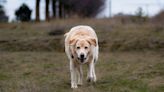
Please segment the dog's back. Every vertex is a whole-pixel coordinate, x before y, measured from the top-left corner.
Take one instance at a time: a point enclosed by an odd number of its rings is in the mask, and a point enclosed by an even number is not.
[[[92,37],[96,39],[96,41],[98,41],[97,36],[94,30],[89,26],[80,25],[80,26],[73,27],[69,32],[64,35],[65,37],[66,35],[65,41],[66,43],[69,42],[70,39],[76,36],[87,36]]]

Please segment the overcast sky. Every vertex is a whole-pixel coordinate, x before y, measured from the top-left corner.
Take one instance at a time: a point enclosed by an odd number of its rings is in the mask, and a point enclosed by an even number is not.
[[[130,0],[111,0],[112,2],[112,15],[116,14],[121,12],[127,14],[135,14],[136,10],[140,7],[142,7],[143,11],[150,16],[152,16],[156,14],[162,9],[164,9],[164,0],[132,0],[134,1]],[[10,21],[14,19],[15,19],[15,15],[14,14],[15,10],[19,8],[21,4],[26,3],[30,8],[31,10],[32,8],[32,17],[34,20],[35,16],[35,1],[37,0],[6,0],[8,1],[4,4],[5,6],[6,13],[9,17]],[[100,17],[108,17],[109,15],[109,0],[106,0],[105,7],[103,11],[102,11],[100,15],[102,16]],[[44,19],[44,11],[45,3],[44,1],[46,0],[41,0],[41,6],[40,4],[41,12],[40,10],[41,19]]]

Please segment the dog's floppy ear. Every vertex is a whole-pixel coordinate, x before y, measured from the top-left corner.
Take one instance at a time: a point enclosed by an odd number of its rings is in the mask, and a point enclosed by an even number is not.
[[[70,45],[75,45],[78,39],[74,38],[72,38],[69,42]]]
[[[94,38],[88,38],[87,42],[88,41],[91,45],[97,46],[96,39]]]
[[[64,36],[65,38],[68,34],[68,32],[64,34]]]

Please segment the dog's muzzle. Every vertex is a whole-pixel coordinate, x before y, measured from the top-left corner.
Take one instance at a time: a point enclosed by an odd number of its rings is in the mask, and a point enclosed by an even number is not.
[[[79,58],[78,56],[78,61],[79,59],[82,64],[86,59],[84,55],[85,54],[81,54]]]

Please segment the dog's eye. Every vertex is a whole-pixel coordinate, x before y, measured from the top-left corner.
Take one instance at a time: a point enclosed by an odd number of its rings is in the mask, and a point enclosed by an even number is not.
[[[85,47],[85,49],[88,49],[88,47]]]
[[[80,47],[77,47],[77,49],[80,49]]]

